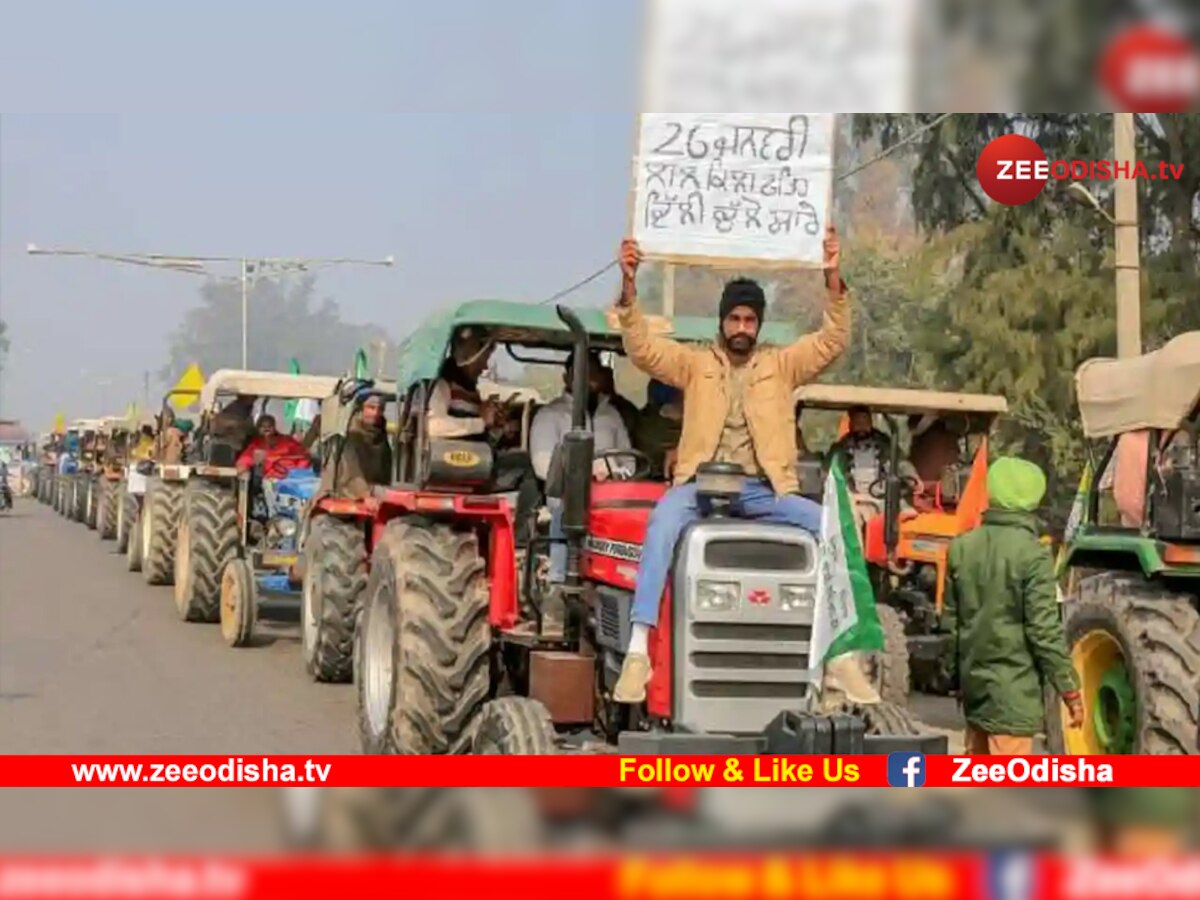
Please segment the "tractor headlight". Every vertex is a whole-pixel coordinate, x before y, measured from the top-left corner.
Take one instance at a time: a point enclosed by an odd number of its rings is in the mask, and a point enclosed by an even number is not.
[[[740,592],[739,584],[735,583],[706,580],[699,580],[697,584],[694,600],[696,610],[702,612],[722,612],[734,609],[738,603]]]
[[[812,610],[815,603],[815,590],[812,586],[782,585],[780,592],[780,607],[785,612],[802,612]]]

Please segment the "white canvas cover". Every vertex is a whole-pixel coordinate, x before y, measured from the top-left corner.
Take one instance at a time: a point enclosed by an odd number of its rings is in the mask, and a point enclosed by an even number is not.
[[[794,399],[805,404],[806,408],[844,410],[857,406],[867,407],[877,413],[909,414],[926,413],[957,413],[999,415],[1006,413],[1008,409],[1006,400],[1003,396],[891,388],[811,383],[796,390]]]
[[[1127,359],[1097,358],[1086,361],[1077,368],[1075,380],[1077,399],[1085,435],[1094,438],[1110,437],[1129,432],[1148,429],[1174,430],[1195,410],[1200,400],[1200,330],[1177,336],[1157,351]]]
[[[200,405],[202,410],[210,411],[215,408],[216,399],[219,394],[237,394],[280,399],[306,399],[323,400],[333,393],[339,381],[338,377],[302,374],[298,375],[286,373],[243,370],[222,369],[214,373],[206,382],[201,392]]]

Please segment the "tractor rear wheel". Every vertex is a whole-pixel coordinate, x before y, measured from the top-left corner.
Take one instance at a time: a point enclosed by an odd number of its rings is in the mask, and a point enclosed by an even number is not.
[[[1191,755],[1200,753],[1200,618],[1195,597],[1166,590],[1162,585],[1127,575],[1107,572],[1080,579],[1075,595],[1065,603],[1065,632],[1074,667],[1080,679],[1086,718],[1082,729],[1068,729],[1064,707],[1057,696],[1047,696],[1047,741],[1051,753],[1114,755]]]
[[[176,538],[183,498],[183,483],[152,480],[148,484],[140,515],[142,532],[141,567],[145,581],[152,585],[170,585],[173,580],[176,546]]]
[[[117,532],[117,521],[120,498],[119,491],[123,484],[122,482],[115,482],[104,477],[100,482],[99,508],[97,514],[97,530],[100,540],[112,540],[116,538]]]
[[[910,654],[904,621],[899,611],[888,605],[880,603],[876,607],[883,633],[884,645],[881,652],[869,654],[867,661],[867,673],[872,685],[883,700],[903,706],[908,703],[910,692]]]
[[[174,598],[180,618],[185,621],[211,623],[220,621],[221,583],[226,563],[235,557],[239,533],[234,492],[223,485],[199,478],[189,479],[184,493],[174,563]]]
[[[314,519],[304,545],[305,560],[302,602],[302,634],[305,663],[310,675],[319,682],[342,683],[352,679],[356,617],[367,582],[367,553],[363,524],[357,520],[343,520],[330,515],[320,515]]]
[[[396,520],[389,523],[373,554],[356,657],[359,729],[365,753],[432,754],[468,752],[475,721],[489,694],[491,633],[488,621],[488,583],[477,536],[440,524],[416,520]]]
[[[489,701],[483,708],[474,737],[472,752],[481,755],[553,755],[557,753],[557,736],[549,712],[543,704],[533,699],[520,696],[506,696]]]

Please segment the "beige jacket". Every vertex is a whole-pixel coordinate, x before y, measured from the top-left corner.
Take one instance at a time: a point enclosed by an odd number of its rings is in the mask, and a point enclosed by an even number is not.
[[[760,344],[747,364],[751,367],[744,402],[747,422],[759,463],[777,494],[797,493],[794,392],[798,387],[813,380],[840,356],[848,344],[850,331],[849,299],[844,294],[831,294],[822,327],[784,348]],[[627,307],[617,307],[626,353],[637,367],[651,376],[684,392],[684,415],[674,482],[683,485],[693,477],[701,463],[714,459],[729,407],[728,385],[731,363],[717,340],[707,346],[688,346],[651,332],[636,301]]]

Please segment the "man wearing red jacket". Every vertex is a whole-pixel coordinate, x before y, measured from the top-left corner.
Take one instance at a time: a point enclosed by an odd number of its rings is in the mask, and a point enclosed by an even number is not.
[[[262,414],[256,422],[258,435],[249,442],[236,461],[238,471],[248,471],[258,462],[263,462],[263,477],[269,479],[283,479],[291,470],[309,468],[313,465],[309,453],[302,443],[289,435],[278,434],[275,418],[269,414]]]

